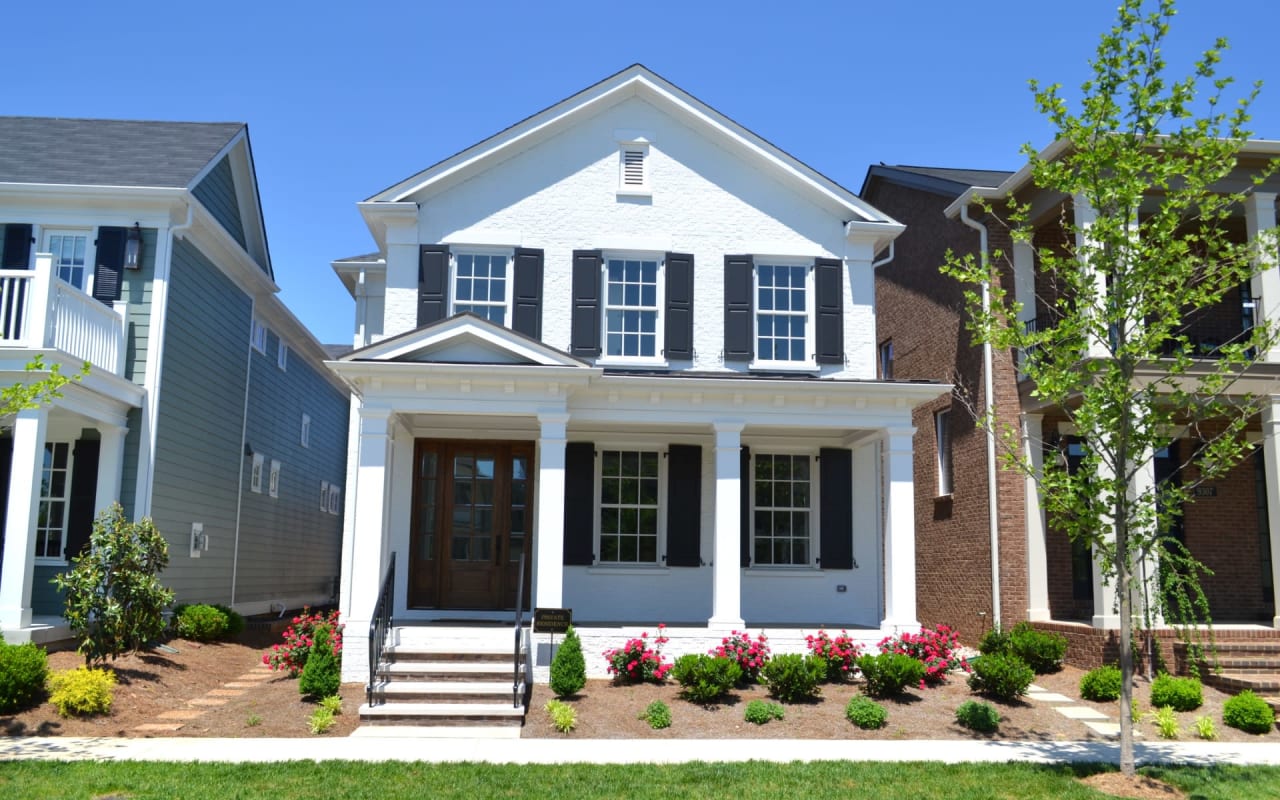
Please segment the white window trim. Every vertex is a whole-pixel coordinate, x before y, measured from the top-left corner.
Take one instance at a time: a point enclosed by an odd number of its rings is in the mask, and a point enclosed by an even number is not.
[[[934,413],[935,441],[938,497],[951,497],[954,490],[954,445],[949,424],[951,409],[945,409]],[[946,442],[946,449],[952,457],[948,459],[943,446],[944,438]]]
[[[331,484],[329,498],[329,513],[335,515],[340,514],[341,491],[341,487],[335,484]]]
[[[816,322],[816,293],[814,259],[783,256],[754,255],[752,270],[752,350],[756,355],[747,368],[777,372],[811,372],[817,370],[815,330]],[[761,265],[771,266],[806,267],[805,289],[806,321],[805,332],[805,347],[806,359],[802,361],[778,360],[767,360],[758,358],[759,346],[758,319],[761,312],[759,305],[759,269]]]
[[[312,418],[304,412],[301,417],[300,446],[309,449],[309,443]]]
[[[277,365],[280,370],[287,371],[287,366],[289,350],[288,344],[282,338],[278,339],[277,356]]]
[[[514,268],[514,248],[482,245],[460,245],[450,244],[448,299],[448,317],[458,313],[457,286],[458,275],[457,266],[457,258],[461,255],[486,256],[502,256],[506,258],[507,264],[504,305],[504,327],[511,328],[513,320]],[[497,302],[490,304],[496,306]]]
[[[279,498],[279,490],[281,470],[281,461],[273,459],[270,464],[270,470],[268,486],[268,493],[271,498]]]
[[[817,452],[811,449],[768,445],[755,445],[748,442],[742,443],[750,449],[749,474],[742,479],[745,483],[742,490],[748,492],[749,498],[748,506],[750,534],[749,570],[765,573],[780,573],[784,572],[808,574],[821,573],[820,498],[820,477],[821,463]],[[755,527],[755,511],[756,505],[754,471],[757,455],[777,455],[806,456],[810,458],[809,543],[810,560],[808,564],[757,564],[755,557],[756,532]]]
[[[67,445],[67,455],[66,480],[64,486],[65,495],[60,499],[65,503],[60,536],[60,554],[56,556],[42,555],[34,555],[34,563],[38,565],[55,566],[65,566],[69,563],[66,556],[67,552],[67,529],[69,521],[71,494],[71,483],[74,472],[74,460],[75,442],[48,440],[45,445],[52,445],[63,444]],[[37,503],[47,499],[43,492],[42,479],[38,478],[37,490],[40,494]],[[38,543],[38,533],[33,532],[31,547],[34,549]]]
[[[880,343],[877,353],[878,357],[879,377],[880,380],[893,380],[894,362],[894,346],[893,339],[889,338]]]
[[[321,481],[320,510],[323,513],[328,513],[329,509],[329,496],[331,491],[331,487],[328,481]]]
[[[252,322],[250,343],[252,348],[265,355],[266,351],[267,331],[265,324],[255,317]]]
[[[594,513],[593,522],[594,533],[593,544],[594,551],[593,568],[630,573],[640,570],[666,569],[666,563],[663,557],[666,553],[667,469],[666,448],[633,443],[598,443],[594,445],[595,455],[594,461],[593,504]],[[626,452],[649,452],[658,454],[657,538],[655,548],[655,560],[651,562],[608,562],[601,560],[601,503],[603,452],[608,450]]]
[[[72,226],[66,227],[59,226],[55,227],[46,227],[41,230],[38,240],[44,245],[38,251],[45,252],[50,252],[49,237],[57,235],[85,236],[86,240],[84,275],[84,287],[75,287],[87,294],[92,295],[96,264],[96,242],[98,227],[92,227],[87,228]],[[56,259],[52,266],[53,271],[51,278],[57,275],[57,266]]]
[[[665,253],[648,251],[612,250],[602,252],[601,258],[600,327],[600,354],[595,363],[602,365],[616,365],[666,367],[668,363],[665,357]],[[655,321],[655,356],[640,356],[607,355],[607,314],[610,309],[608,301],[608,268],[609,260],[648,260],[657,262],[655,301],[656,316]]]
[[[618,183],[615,195],[620,198],[634,197],[641,198],[652,198],[651,163],[651,149],[649,143],[645,141],[624,141],[619,143],[618,160]],[[641,183],[628,183],[626,173],[627,157],[628,153],[639,153],[640,159]]]
[[[255,453],[253,456],[250,480],[250,491],[260,494],[262,491],[262,476],[265,458],[262,454]]]

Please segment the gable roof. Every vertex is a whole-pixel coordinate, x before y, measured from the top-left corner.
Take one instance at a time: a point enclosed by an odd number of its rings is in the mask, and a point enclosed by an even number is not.
[[[856,194],[676,86],[641,64],[633,65],[407,178],[368,198],[367,203],[400,202],[442,180],[463,173],[477,172],[527,146],[570,126],[578,118],[592,113],[600,107],[630,95],[638,95],[690,123],[696,129],[707,130],[768,164],[775,172],[794,180],[847,210],[856,221],[897,225],[895,221],[859,198]]]
[[[345,362],[425,362],[478,365],[482,366],[509,365],[585,368],[589,366],[585,361],[533,338],[494,323],[471,312],[462,312],[344,354],[334,360]]]
[[[187,187],[244,127],[244,123],[205,123],[23,117],[0,117],[0,182],[15,183],[118,186]]]

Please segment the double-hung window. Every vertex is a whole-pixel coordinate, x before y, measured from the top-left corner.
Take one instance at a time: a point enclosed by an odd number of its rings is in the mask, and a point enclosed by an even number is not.
[[[756,333],[755,350],[757,363],[767,365],[808,366],[814,363],[812,280],[812,264],[794,263],[758,259],[755,267]]]
[[[605,257],[604,328],[603,356],[608,359],[659,359],[662,353],[662,334],[659,320],[662,299],[660,257],[612,255]]]
[[[35,543],[35,555],[36,559],[61,560],[64,556],[68,516],[71,469],[71,445],[67,442],[46,442],[44,450]]]
[[[603,564],[658,564],[660,476],[661,459],[657,451],[617,450],[600,450],[598,460],[599,512],[599,562]]]
[[[456,250],[453,254],[453,313],[471,312],[501,326],[509,326],[508,315],[512,283],[510,272],[510,252],[467,250]]]
[[[814,563],[812,514],[813,486],[810,455],[774,454],[753,454],[752,481],[753,537],[752,564],[759,566],[807,566]]]

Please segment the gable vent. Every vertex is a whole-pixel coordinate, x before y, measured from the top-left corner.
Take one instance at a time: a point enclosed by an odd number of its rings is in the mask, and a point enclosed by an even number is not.
[[[624,148],[622,155],[622,187],[640,188],[646,186],[645,173],[646,152],[642,149],[636,149]]]

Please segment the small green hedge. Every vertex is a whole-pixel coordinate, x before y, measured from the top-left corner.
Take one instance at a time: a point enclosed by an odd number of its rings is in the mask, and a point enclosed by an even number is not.
[[[827,673],[826,661],[820,658],[795,654],[782,654],[774,657],[764,665],[761,671],[761,681],[767,685],[770,694],[785,703],[796,703],[815,697],[820,693],[820,684],[825,680]]]
[[[0,713],[8,713],[20,710],[33,704],[44,692],[48,671],[46,650],[32,643],[11,645],[0,640]]]
[[[1223,720],[1226,725],[1253,734],[1266,734],[1275,726],[1275,713],[1267,702],[1249,690],[1245,690],[1223,703]]]
[[[742,671],[738,663],[730,658],[701,654],[686,654],[676,659],[671,674],[682,687],[681,695],[692,702],[703,704],[713,703],[728,694],[741,679]]]
[[[969,687],[976,692],[1006,701],[1011,701],[1024,694],[1034,678],[1034,672],[1025,662],[1013,655],[990,654],[981,656],[970,663],[973,671],[968,680]]]
[[[1104,665],[1088,672],[1081,678],[1079,690],[1082,698],[1088,700],[1098,702],[1111,702],[1119,699],[1122,691],[1122,672],[1116,665]]]
[[[882,653],[875,655],[864,655],[857,660],[857,665],[865,680],[865,691],[868,696],[884,698],[900,694],[909,686],[918,686],[924,678],[926,669],[923,663],[907,655],[898,653]]]
[[[887,724],[887,712],[885,708],[869,698],[862,696],[855,696],[846,704],[845,715],[848,720],[858,727],[865,730],[879,729]]]
[[[1169,707],[1176,711],[1182,712],[1195,710],[1203,704],[1202,686],[1199,679],[1192,677],[1176,677],[1161,673],[1154,680],[1151,687],[1151,705],[1156,708]]]
[[[973,701],[965,701],[955,711],[956,722],[963,727],[976,731],[986,733],[995,732],[999,726],[999,713],[993,706],[988,703]]]

